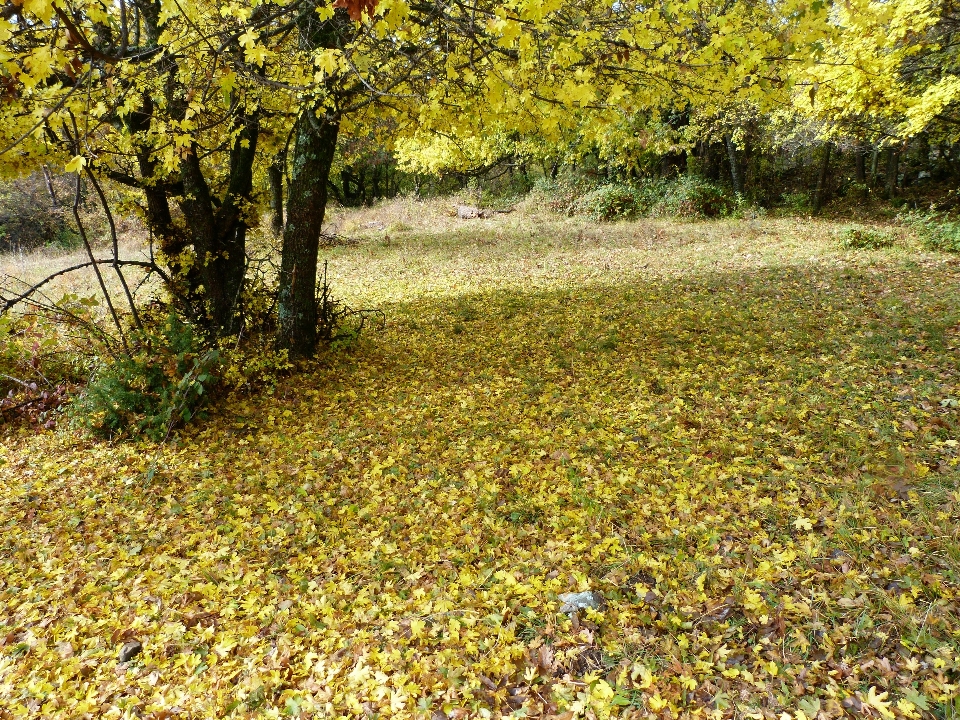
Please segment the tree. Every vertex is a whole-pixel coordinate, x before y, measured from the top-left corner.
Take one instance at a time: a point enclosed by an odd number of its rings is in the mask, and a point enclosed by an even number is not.
[[[898,0],[891,2],[856,0],[835,7],[831,17],[829,33],[817,61],[809,65],[800,81],[807,89],[807,102],[796,102],[811,116],[825,122],[827,132],[853,135],[860,142],[866,141],[886,146],[886,193],[892,196],[897,186],[898,149],[904,141],[917,136],[954,141],[960,119],[960,66],[957,59],[957,41],[960,19],[952,2],[937,0]],[[877,155],[875,151],[871,175],[875,174]],[[865,178],[866,170],[858,167],[858,177]]]
[[[246,232],[259,210],[252,180],[274,166],[279,148],[288,148],[287,197],[278,293],[278,343],[297,357],[312,354],[316,343],[316,267],[329,178],[340,134],[363,135],[376,128],[390,128],[384,147],[403,141],[420,154],[434,153],[438,140],[452,148],[494,137],[538,137],[540,143],[558,142],[576,133],[586,144],[601,140],[611,149],[631,115],[695,107],[706,116],[740,101],[764,106],[790,96],[792,66],[804,68],[823,33],[825,10],[796,0],[773,3],[689,3],[671,0],[654,6],[598,0],[476,0],[425,3],[365,0],[298,0],[176,3],[158,0],[73,0],[24,0],[6,5],[0,31],[0,61],[6,69],[2,112],[5,170],[14,173],[44,160],[123,183],[144,193],[144,216],[159,245],[158,260],[168,268],[172,293],[216,334],[237,333],[243,285]]]

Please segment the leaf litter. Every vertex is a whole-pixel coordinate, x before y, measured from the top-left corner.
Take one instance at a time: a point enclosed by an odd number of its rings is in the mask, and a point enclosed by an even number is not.
[[[889,259],[782,268],[492,291],[391,303],[387,329],[350,353],[281,382],[271,394],[233,397],[170,445],[95,442],[66,432],[7,433],[0,455],[0,717],[499,717],[503,716],[835,718],[851,714],[887,718],[951,717],[960,689],[958,418],[957,340],[959,272]],[[563,613],[564,595],[588,592],[598,601]]]

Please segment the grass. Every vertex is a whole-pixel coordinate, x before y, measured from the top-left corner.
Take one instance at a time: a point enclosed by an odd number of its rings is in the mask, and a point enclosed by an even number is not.
[[[54,717],[331,717],[669,716],[764,717],[955,717],[958,691],[960,550],[957,424],[960,270],[951,258],[906,247],[846,252],[829,223],[786,219],[697,223],[659,221],[598,225],[524,208],[488,221],[447,218],[443,204],[400,203],[334,217],[360,244],[328,250],[335,289],[353,305],[384,307],[389,324],[353,350],[308,368],[260,396],[238,396],[222,403],[209,421],[184,430],[171,445],[98,443],[65,431],[29,435],[10,429],[0,446],[0,713]],[[601,611],[562,616],[558,594],[589,589],[603,595]],[[135,637],[144,649],[128,663],[118,663],[119,647]],[[363,229],[373,220],[402,231]]]
[[[89,261],[85,249],[64,250],[51,247],[27,253],[12,253],[0,254],[0,287],[5,297],[22,292],[51,274],[64,268]],[[85,269],[61,277],[48,284],[39,297],[46,302],[57,302],[66,294],[78,295],[88,297],[99,292],[93,270]],[[149,252],[143,245],[142,233],[135,230],[119,244],[121,260],[149,260]],[[118,298],[122,297],[122,287],[115,273],[109,267],[101,270],[110,293]],[[111,257],[112,250],[106,239],[101,239],[94,248],[97,259]],[[143,275],[135,269],[128,269],[124,271],[129,283],[135,287]]]

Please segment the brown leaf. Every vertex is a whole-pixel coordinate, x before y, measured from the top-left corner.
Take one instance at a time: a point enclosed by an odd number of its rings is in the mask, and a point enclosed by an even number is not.
[[[544,670],[551,673],[555,668],[555,662],[554,653],[552,647],[548,645],[543,645],[539,648],[538,657],[538,665]]]
[[[366,14],[372,17],[378,3],[377,0],[335,0],[332,7],[339,8],[345,8],[352,20],[357,21],[361,20],[363,15]]]
[[[212,612],[201,612],[185,616],[183,623],[186,628],[190,629],[198,625],[201,625],[210,620],[209,624],[215,625],[217,620],[219,619],[219,613],[210,611]]]
[[[121,629],[117,628],[111,636],[111,644],[117,644],[123,641],[127,641],[135,636],[135,632],[132,628]]]

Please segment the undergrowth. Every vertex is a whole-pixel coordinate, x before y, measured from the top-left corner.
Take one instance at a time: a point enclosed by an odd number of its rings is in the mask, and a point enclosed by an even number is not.
[[[960,253],[960,221],[937,213],[914,211],[901,215],[901,222],[914,231],[924,248],[929,250],[953,253]]]
[[[584,214],[598,221],[624,220],[641,217],[712,218],[732,215],[744,208],[744,201],[715,184],[694,176],[683,176],[673,179],[645,179],[630,183],[610,183],[591,188],[567,179],[556,181],[541,182],[536,190],[550,198],[551,205],[570,214]]]
[[[209,391],[217,381],[216,371],[219,355],[216,349],[204,347],[201,335],[190,325],[171,313],[156,326],[130,333],[131,351],[108,360],[101,365],[71,409],[71,414],[78,423],[102,436],[111,436],[122,433],[137,435],[142,434],[155,441],[165,440],[176,425],[190,421],[209,396]]]
[[[889,229],[873,228],[862,226],[847,226],[840,231],[839,236],[842,247],[850,249],[881,249],[893,246],[896,240],[896,236]]]

